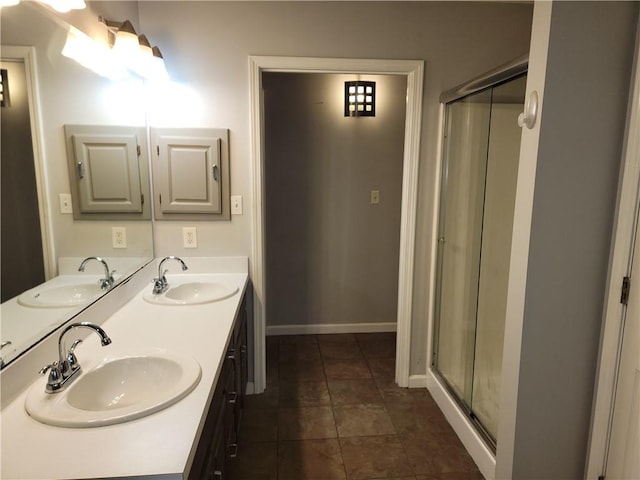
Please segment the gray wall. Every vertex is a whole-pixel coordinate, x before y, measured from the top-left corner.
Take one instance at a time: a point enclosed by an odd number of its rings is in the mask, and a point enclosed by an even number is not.
[[[350,118],[344,116],[344,82],[358,78],[354,75],[266,73],[263,77],[265,105],[265,153],[267,316],[270,325],[369,323],[396,322],[397,300],[406,86],[406,76],[359,76],[359,80],[376,81],[377,112],[375,117]],[[380,191],[380,203],[374,206],[370,203],[370,190]]]
[[[359,58],[422,59],[426,61],[421,146],[414,305],[411,356],[411,373],[425,374],[428,304],[430,257],[432,249],[435,191],[438,182],[437,163],[439,96],[441,92],[528,51],[531,32],[532,4],[486,2],[208,2],[140,1],[140,28],[160,46],[173,80],[188,87],[174,95],[162,97],[155,103],[159,111],[148,115],[149,122],[154,126],[227,127],[231,136],[231,191],[245,197],[243,216],[232,217],[232,221],[198,225],[198,250],[185,252],[182,247],[181,222],[157,222],[154,226],[156,255],[249,255],[251,250],[251,182],[248,55],[279,55]]]
[[[535,187],[525,306],[516,425],[513,479],[575,479],[583,477],[588,436],[614,211],[638,15],[638,4],[615,2],[558,2],[553,5]]]

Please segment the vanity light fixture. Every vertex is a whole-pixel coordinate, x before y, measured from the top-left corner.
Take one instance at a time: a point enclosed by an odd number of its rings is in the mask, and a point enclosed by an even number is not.
[[[99,21],[105,25],[109,32],[109,42],[113,51],[116,55],[128,69],[145,78],[150,79],[164,78],[168,77],[162,55],[157,47],[152,47],[146,35],[142,34],[138,36],[133,26],[130,21],[118,22],[99,17]]]
[[[55,10],[61,13],[65,13],[71,10],[82,9],[86,8],[85,0],[39,0],[40,3],[44,4],[49,6]],[[4,7],[13,6],[19,4],[21,0],[0,0],[0,7]]]
[[[349,81],[345,82],[344,105],[344,117],[371,116],[375,116],[375,82],[369,81],[361,81]]]
[[[102,76],[113,79],[119,79],[126,76],[126,72],[116,59],[112,51],[107,46],[96,41],[79,30],[74,27],[70,27],[65,44],[61,53],[65,56],[72,59],[83,66]]]

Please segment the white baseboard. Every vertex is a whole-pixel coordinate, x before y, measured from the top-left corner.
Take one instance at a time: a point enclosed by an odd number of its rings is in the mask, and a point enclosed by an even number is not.
[[[387,322],[385,323],[362,323],[340,324],[310,324],[288,325],[274,325],[266,327],[266,336],[283,335],[320,334],[368,333],[393,332],[397,330],[397,322]]]
[[[409,378],[409,382],[408,387],[411,388],[426,388],[427,386],[427,375],[425,374],[422,374],[418,375],[410,375]]]
[[[245,394],[250,395],[254,394],[255,390],[254,386],[254,382],[247,382],[245,393]]]
[[[434,374],[429,370],[426,376],[427,388],[441,410],[468,452],[478,467],[483,476],[488,480],[495,480],[495,457],[493,453],[486,445],[468,419],[460,410],[457,404]]]

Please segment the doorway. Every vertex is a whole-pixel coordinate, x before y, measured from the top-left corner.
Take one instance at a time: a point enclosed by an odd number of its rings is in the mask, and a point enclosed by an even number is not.
[[[396,332],[399,247],[406,85],[406,77],[395,75],[367,75],[265,72],[263,78],[265,126],[266,267],[267,289],[267,335],[289,334]],[[345,116],[345,84],[355,79],[375,84],[375,116]]]
[[[424,65],[422,61],[333,59],[294,57],[271,57],[251,56],[250,61],[250,74],[253,188],[251,276],[254,288],[254,321],[253,325],[254,381],[252,388],[255,393],[262,393],[266,384],[265,337],[266,325],[265,290],[266,286],[265,257],[264,149],[264,102],[262,86],[262,73],[267,72],[304,72],[405,75],[407,79],[407,106],[406,111],[403,162],[398,291],[396,361],[396,381],[400,387],[409,386],[409,350],[411,330],[411,312],[413,289],[413,267],[417,198],[419,146],[422,112],[423,73]]]

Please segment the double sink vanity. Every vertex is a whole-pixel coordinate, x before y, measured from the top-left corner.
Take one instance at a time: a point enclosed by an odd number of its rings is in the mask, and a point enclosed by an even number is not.
[[[237,448],[237,435],[247,377],[247,311],[248,267],[246,257],[210,258],[167,258],[152,262],[80,313],[64,326],[2,371],[2,436],[0,477],[4,479],[78,479],[101,478],[180,479],[226,478],[226,464]]]

